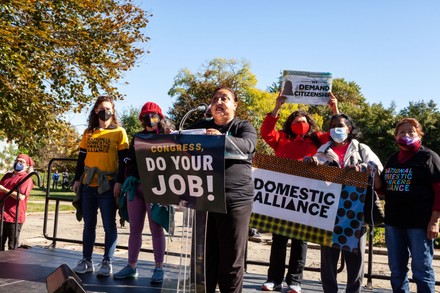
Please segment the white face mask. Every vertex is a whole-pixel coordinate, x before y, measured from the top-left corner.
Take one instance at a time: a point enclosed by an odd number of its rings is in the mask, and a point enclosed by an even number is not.
[[[341,143],[343,142],[347,139],[348,135],[347,131],[347,127],[336,127],[330,129],[330,135],[334,142],[335,141],[337,143]]]

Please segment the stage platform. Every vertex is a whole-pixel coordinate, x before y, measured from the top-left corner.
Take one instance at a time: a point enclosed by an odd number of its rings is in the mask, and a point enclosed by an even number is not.
[[[0,252],[0,292],[8,292],[12,293],[27,292],[47,292],[46,287],[46,278],[62,264],[66,264],[72,269],[81,257],[81,252],[57,248],[44,248],[40,246],[35,246],[26,249],[22,248],[11,251]],[[185,292],[181,290],[176,291],[179,267],[170,265],[165,268],[165,279],[163,285],[153,286],[150,283],[151,270],[155,267],[152,262],[144,261],[140,261],[138,265],[139,271],[139,278],[128,280],[115,280],[111,277],[107,278],[97,278],[95,273],[91,273],[83,275],[78,275],[83,282],[82,287],[88,292],[153,292],[157,293],[162,292]],[[252,274],[245,273],[243,292],[260,292],[261,284],[265,281],[266,275]],[[305,280],[302,287],[304,293],[313,292],[322,292],[321,286],[318,280]],[[113,267],[114,271],[118,271],[126,265],[126,258],[115,258],[113,262]],[[374,290],[374,292],[392,292],[389,290]],[[96,271],[100,267],[95,264]],[[96,259],[101,259],[97,254]]]

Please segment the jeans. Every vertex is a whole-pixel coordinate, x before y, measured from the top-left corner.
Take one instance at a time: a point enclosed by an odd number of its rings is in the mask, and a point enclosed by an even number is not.
[[[82,195],[81,202],[84,221],[83,240],[83,258],[91,260],[96,236],[97,212],[99,207],[105,234],[104,260],[109,260],[113,257],[117,242],[117,237],[116,214],[117,208],[112,188],[102,194],[98,194],[97,187],[90,187],[82,184]]]
[[[434,241],[426,239],[426,229],[420,228],[402,228],[386,225],[385,231],[386,243],[388,251],[388,260],[391,273],[391,283],[393,292],[409,292],[408,267],[408,262],[411,254],[411,267],[413,274],[413,278],[417,286],[417,292],[422,293],[435,291],[435,281],[434,272],[432,264],[434,252]]]

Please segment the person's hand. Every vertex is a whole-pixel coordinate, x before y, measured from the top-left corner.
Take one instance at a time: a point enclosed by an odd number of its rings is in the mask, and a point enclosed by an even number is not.
[[[360,165],[352,166],[346,166],[345,169],[347,169],[359,172],[368,172],[368,166],[367,166],[364,164],[358,164]]]
[[[209,128],[210,129],[206,129],[206,134],[209,135],[222,135],[222,133],[218,130],[217,129]]]
[[[9,190],[2,185],[0,185],[0,192],[5,193],[9,192]]]
[[[280,95],[277,97],[275,106],[271,114],[273,117],[277,117],[278,115],[278,113],[282,106],[286,101],[287,97],[281,95],[281,92]]]
[[[121,183],[116,182],[114,186],[114,197],[117,198],[118,198],[121,192],[122,187]]]
[[[439,227],[438,220],[433,222],[431,220],[429,223],[427,229],[427,238],[430,239],[436,239],[439,235]]]
[[[328,105],[332,111],[333,114],[337,114],[339,113],[338,106],[338,101],[337,99],[331,91],[330,93],[330,97],[328,101]]]
[[[276,100],[276,102],[275,109],[279,109],[285,104],[287,97],[285,96],[279,95]]]
[[[305,156],[303,159],[304,162],[316,165],[320,164],[319,163],[319,162],[317,158],[318,157],[312,156]]]
[[[80,185],[80,182],[79,181],[75,181],[73,185],[73,191],[75,194],[78,193]]]
[[[356,165],[357,166],[350,165],[349,166],[345,166],[344,170],[345,169],[347,170],[358,171],[359,173],[360,169],[360,166]]]

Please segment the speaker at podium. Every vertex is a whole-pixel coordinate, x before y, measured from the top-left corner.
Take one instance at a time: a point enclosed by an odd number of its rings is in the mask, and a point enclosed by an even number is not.
[[[46,279],[46,287],[48,293],[87,293],[82,286],[82,280],[78,277],[76,273],[70,269],[68,265],[62,264],[49,275]]]

